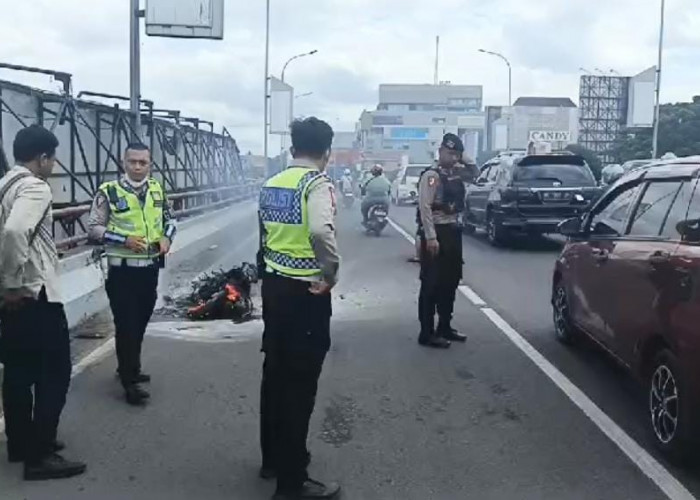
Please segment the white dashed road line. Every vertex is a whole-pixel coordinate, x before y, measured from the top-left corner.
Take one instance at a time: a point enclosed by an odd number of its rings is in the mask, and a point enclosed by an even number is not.
[[[632,461],[648,478],[652,480],[667,497],[672,500],[694,500],[692,493],[686,488],[660,463],[645,450],[605,413],[573,383],[538,351],[518,332],[467,285],[460,285],[459,290],[462,295],[479,308],[482,313],[524,354]],[[393,220],[389,219],[390,224],[413,245],[416,239]]]

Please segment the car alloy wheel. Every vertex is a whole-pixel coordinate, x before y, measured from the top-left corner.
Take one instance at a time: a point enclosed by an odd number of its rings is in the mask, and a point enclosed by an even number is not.
[[[679,398],[677,381],[670,367],[664,363],[659,363],[652,376],[650,387],[650,403],[651,421],[654,432],[657,438],[661,444],[667,445],[673,441],[677,433],[679,421]]]
[[[553,317],[556,335],[558,340],[563,343],[571,343],[574,337],[574,331],[571,322],[567,293],[564,284],[559,282],[555,289],[553,299]]]

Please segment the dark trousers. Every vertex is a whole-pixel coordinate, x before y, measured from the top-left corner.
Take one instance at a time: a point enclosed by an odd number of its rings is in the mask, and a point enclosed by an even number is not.
[[[297,493],[308,476],[306,470],[308,462],[307,441],[310,419],[314,409],[319,377],[330,342],[331,295],[315,296],[308,292],[309,283],[267,274],[263,279],[263,317],[265,325],[263,344],[265,355],[261,388],[260,420],[263,467],[275,469],[277,473],[277,491],[283,493]]]
[[[106,287],[114,320],[116,349],[119,375],[124,388],[134,384],[137,376],[141,373],[141,354],[144,335],[156,304],[159,269],[155,267],[134,268],[124,266],[120,267],[112,266],[109,270]]]
[[[437,334],[444,333],[449,329],[453,313],[456,291],[462,276],[462,237],[458,225],[435,225],[440,250],[437,256],[430,256],[427,251],[425,238],[421,236],[421,284],[419,298],[418,314],[421,325],[421,337],[429,337],[436,333],[434,320],[436,311],[439,317]]]
[[[36,462],[51,453],[53,443],[56,439],[60,416],[64,407],[71,376],[70,341],[66,317],[62,304],[48,303],[43,293],[39,300],[27,300],[16,310],[0,310],[0,360],[4,365],[4,376],[2,388],[8,450],[12,454],[23,455],[28,462]]]

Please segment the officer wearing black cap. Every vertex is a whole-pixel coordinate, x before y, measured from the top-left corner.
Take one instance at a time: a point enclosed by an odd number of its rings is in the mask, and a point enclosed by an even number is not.
[[[459,224],[459,214],[464,210],[465,188],[459,170],[464,150],[463,142],[455,134],[445,134],[439,150],[439,158],[437,164],[423,173],[419,185],[419,200],[418,211],[419,235],[421,242],[421,269],[420,273],[421,285],[419,299],[419,315],[421,329],[418,341],[420,345],[437,348],[448,348],[452,341],[465,341],[466,337],[452,328],[451,323],[457,287],[462,277],[462,239]],[[437,329],[435,325],[435,316],[436,310],[438,317]]]

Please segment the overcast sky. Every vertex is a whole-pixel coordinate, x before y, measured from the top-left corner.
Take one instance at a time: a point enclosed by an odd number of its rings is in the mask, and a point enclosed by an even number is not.
[[[579,68],[614,70],[626,75],[638,73],[657,62],[659,0],[272,0],[271,43],[271,73],[278,76],[286,59],[298,53],[318,49],[317,55],[293,62],[285,76],[299,94],[313,92],[313,96],[297,99],[295,113],[322,117],[338,130],[352,130],[362,110],[376,107],[378,83],[432,83],[435,35],[441,35],[440,78],[456,84],[483,84],[486,105],[507,103],[507,74],[503,62],[477,52],[478,47],[505,53],[513,64],[514,96],[569,96],[577,103]],[[143,37],[143,97],[155,100],[159,107],[175,108],[228,127],[244,152],[262,150],[262,127],[264,55],[264,0],[226,0],[225,41],[188,41]],[[0,0],[0,61],[45,67],[74,73],[74,89],[128,94],[128,0]],[[685,101],[700,93],[700,2],[696,0],[668,0],[665,63],[661,101]],[[58,88],[56,83],[0,70],[0,78],[33,84],[46,89]]]

